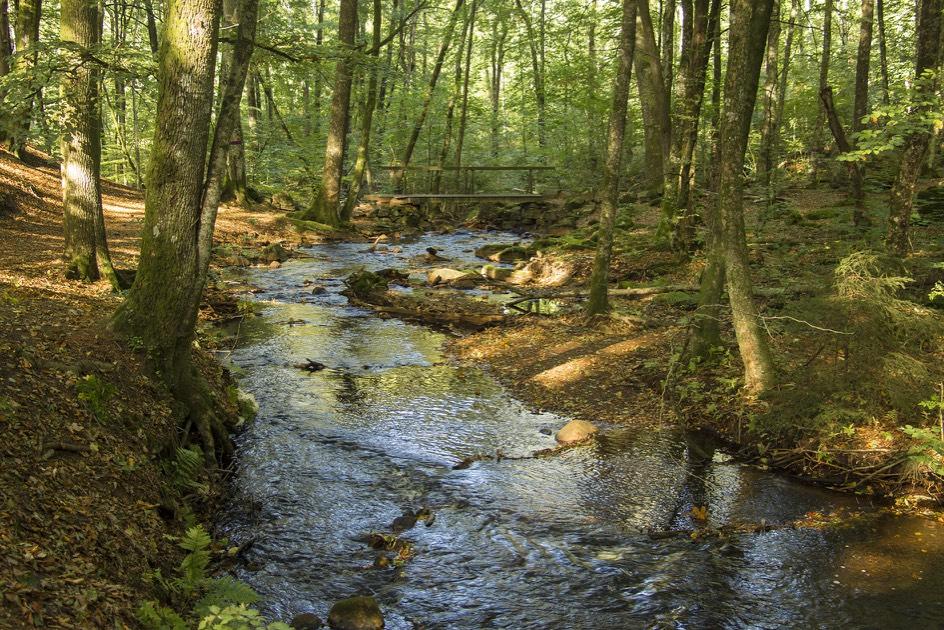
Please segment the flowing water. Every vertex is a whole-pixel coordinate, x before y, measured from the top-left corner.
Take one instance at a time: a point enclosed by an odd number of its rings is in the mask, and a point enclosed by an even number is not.
[[[357,268],[403,267],[430,244],[443,249],[442,256],[471,263],[475,247],[503,236],[460,233],[405,245],[403,254],[367,253],[364,244],[321,245],[308,250],[313,258],[291,261],[280,269],[251,271],[251,282],[261,288],[262,316],[242,323],[232,361],[239,369],[242,385],[260,404],[259,418],[240,438],[233,501],[219,523],[221,532],[240,544],[253,539],[235,572],[263,596],[262,610],[278,619],[309,610],[324,618],[332,602],[356,594],[373,593],[382,606],[388,628],[930,628],[944,625],[944,528],[930,521],[884,515],[854,498],[823,491],[733,462],[707,441],[675,432],[607,425],[597,443],[543,459],[512,459],[554,445],[550,434],[568,419],[528,410],[482,370],[451,364],[443,353],[444,334],[419,326],[382,318],[347,304],[341,280]],[[645,530],[691,529],[690,508],[707,505],[711,525],[741,522],[784,523],[812,511],[864,510],[867,514],[840,528],[781,530],[695,542],[683,537],[654,541]],[[415,557],[401,567],[370,568],[378,552],[364,543],[364,534],[389,531],[393,518],[426,505],[437,516],[431,526],[419,525],[402,535],[414,543]],[[466,469],[452,469],[465,456],[499,451],[508,458],[476,462]],[[311,374],[291,366],[311,358],[329,369]],[[327,293],[314,296],[306,278],[325,285]]]

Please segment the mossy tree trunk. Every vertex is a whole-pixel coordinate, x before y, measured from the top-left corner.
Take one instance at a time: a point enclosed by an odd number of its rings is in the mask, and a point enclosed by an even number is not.
[[[157,115],[145,196],[145,219],[140,262],[135,282],[116,316],[115,327],[142,342],[153,370],[179,403],[181,419],[190,419],[201,437],[208,463],[214,462],[217,448],[226,456],[232,449],[226,428],[213,412],[204,384],[191,361],[197,314],[206,279],[226,156],[239,111],[239,104],[253,47],[256,20],[257,0],[239,0],[239,24],[234,45],[228,52],[227,74],[221,78],[222,90],[215,130],[211,139],[211,118],[214,96],[214,76],[221,8],[217,0],[169,0],[159,57]]]
[[[725,81],[725,100],[720,129],[721,157],[718,187],[718,206],[722,224],[726,282],[736,338],[744,366],[745,390],[750,394],[758,394],[771,387],[774,381],[773,363],[758,312],[753,300],[744,221],[744,161],[756,97],[760,71],[772,9],[773,0],[732,0],[727,77]]]
[[[16,18],[15,23],[15,46],[17,54],[13,59],[15,64],[25,71],[26,76],[30,76],[32,68],[36,66],[38,55],[36,48],[39,40],[42,5],[42,0],[19,0],[15,5]],[[12,108],[9,124],[9,134],[6,140],[10,150],[22,156],[33,115],[35,99],[31,95]]]
[[[708,265],[702,277],[698,318],[694,331],[694,350],[703,354],[721,342],[718,323],[722,287],[727,285],[736,337],[745,369],[745,390],[751,394],[757,394],[772,386],[774,378],[773,364],[753,298],[749,270],[743,207],[744,176],[743,167],[771,13],[773,1],[732,0],[731,9],[727,74],[725,78],[723,107],[719,123],[720,161],[716,186],[718,202],[708,213],[709,242]]]
[[[61,40],[73,45],[64,50],[74,71],[63,74],[61,82],[63,123],[61,176],[62,180],[66,269],[67,277],[87,281],[105,277],[117,291],[120,287],[109,255],[105,233],[100,177],[102,124],[99,97],[100,70],[98,62],[92,58],[93,51],[102,41],[102,17],[97,0],[64,0],[61,4]]]
[[[931,139],[931,130],[923,127],[908,135],[897,175],[890,192],[889,203],[889,219],[886,244],[890,251],[899,256],[905,256],[910,248],[910,222],[916,183]],[[942,11],[944,7],[942,0],[921,0],[919,5],[916,64],[915,98],[916,106],[913,115],[919,120],[925,117],[938,105],[936,97],[939,81],[936,72],[941,56]]]
[[[334,91],[332,95],[330,119],[323,166],[321,188],[305,217],[333,226],[341,225],[341,217],[339,204],[349,115],[351,91],[354,67],[354,45],[357,28],[357,0],[341,0],[339,19],[339,56],[335,69]]]
[[[608,279],[612,250],[614,224],[618,208],[619,187],[631,76],[636,38],[636,0],[623,0],[618,65],[614,85],[612,105],[609,120],[606,153],[600,196],[600,223],[598,244],[590,284],[590,294],[586,308],[587,315],[603,314],[608,308]]]

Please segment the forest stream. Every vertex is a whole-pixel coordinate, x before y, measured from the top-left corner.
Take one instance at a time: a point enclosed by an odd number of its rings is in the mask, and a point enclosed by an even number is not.
[[[705,437],[603,424],[597,441],[547,457],[514,459],[554,445],[553,433],[570,418],[530,411],[483,370],[456,364],[443,354],[445,334],[350,306],[341,294],[343,279],[355,270],[402,266],[432,244],[454,263],[473,264],[474,248],[512,235],[463,232],[426,237],[404,246],[401,255],[369,253],[364,243],[325,244],[305,250],[313,257],[289,261],[281,269],[249,271],[262,312],[240,324],[239,344],[230,356],[244,388],[259,402],[259,417],[239,439],[232,501],[218,523],[220,533],[245,547],[235,573],[261,594],[264,613],[283,620],[308,610],[324,618],[331,603],[354,594],[374,594],[390,628],[784,628],[884,628],[911,618],[910,628],[935,627],[944,616],[944,526],[920,518],[894,516],[863,499],[834,493],[738,463]],[[745,523],[785,524],[813,513],[850,515],[827,525],[692,539],[686,535],[654,539],[647,531],[692,530],[695,506],[706,506],[708,527]],[[371,532],[386,533],[405,510],[427,507],[436,519],[428,525],[421,521],[400,536],[413,543],[413,558],[384,568],[373,568],[378,552],[364,541]],[[498,452],[505,456],[453,469],[465,457]],[[311,373],[292,367],[309,359],[328,368]],[[306,279],[328,289],[315,296]]]

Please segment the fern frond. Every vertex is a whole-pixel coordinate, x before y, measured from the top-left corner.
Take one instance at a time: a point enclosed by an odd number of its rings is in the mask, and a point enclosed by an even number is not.
[[[194,609],[198,617],[202,618],[208,615],[210,607],[214,606],[225,607],[233,605],[252,605],[261,598],[248,584],[228,576],[209,580],[206,584],[206,594],[195,604]]]

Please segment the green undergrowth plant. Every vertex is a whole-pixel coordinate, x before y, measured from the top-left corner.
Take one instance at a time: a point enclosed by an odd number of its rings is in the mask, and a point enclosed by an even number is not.
[[[763,433],[826,437],[841,435],[844,427],[865,425],[875,418],[908,417],[941,376],[938,354],[944,335],[944,320],[938,312],[900,295],[912,279],[890,271],[885,261],[875,252],[863,251],[847,255],[836,266],[832,291],[788,305],[781,315],[768,323],[771,331],[792,340],[796,351],[783,388],[772,394],[771,412],[758,418],[757,429]]]
[[[212,539],[202,526],[197,525],[188,529],[177,541],[180,547],[188,552],[182,560],[175,577],[164,577],[158,569],[150,576],[164,593],[166,600],[174,604],[174,608],[151,601],[142,602],[137,614],[138,621],[147,630],[242,630],[247,629],[288,630],[289,626],[280,622],[268,623],[251,605],[259,600],[258,594],[246,584],[229,576],[211,578],[209,571],[211,556],[215,553]]]
[[[76,385],[78,399],[83,402],[96,419],[100,422],[108,421],[108,414],[107,405],[117,392],[116,387],[94,374],[89,374],[80,378]]]

